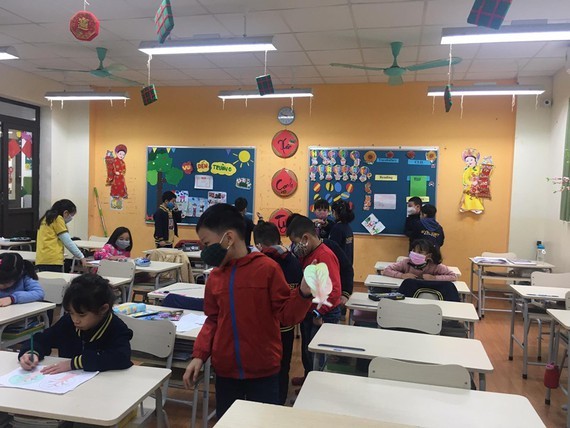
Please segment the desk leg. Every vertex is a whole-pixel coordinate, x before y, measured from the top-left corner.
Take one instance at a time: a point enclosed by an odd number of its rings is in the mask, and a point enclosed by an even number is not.
[[[480,391],[485,391],[486,389],[486,380],[485,373],[481,372],[479,372],[479,387]]]
[[[482,280],[483,271],[481,266],[478,266],[478,304],[479,318],[484,317],[484,313],[485,299],[483,288],[483,278]]]
[[[155,392],[155,402],[157,421],[157,428],[164,428],[168,426],[167,417],[165,412],[163,408],[162,389],[162,385],[157,388]]]
[[[469,322],[469,338],[473,339],[475,338],[474,333],[475,323],[473,322]]]
[[[523,298],[523,326],[524,324],[523,331],[523,371],[522,375],[523,379],[527,379],[528,365],[528,337],[530,322],[528,315],[528,300]]]
[[[318,371],[320,370],[319,363],[319,354],[315,352],[313,354],[313,370]]]
[[[554,362],[554,364],[557,364],[558,342],[558,337],[556,331],[555,332],[556,322],[553,320],[551,320],[550,330],[549,347],[549,358],[548,362]],[[545,404],[550,405],[551,389],[547,387],[546,392],[545,400]],[[556,345],[556,351],[554,350]],[[555,337],[556,334],[556,339]]]
[[[204,369],[204,384],[203,403],[202,416],[203,424],[203,428],[208,428],[209,412],[208,414],[209,408],[209,400],[210,386],[211,364],[211,360],[209,357],[205,364]]]
[[[471,301],[473,304],[474,296],[473,280],[474,270],[474,265],[473,261],[471,261],[470,274],[470,278],[469,285],[471,293]]]
[[[509,353],[508,358],[511,362],[513,360],[513,356],[514,328],[515,323],[516,305],[516,296],[514,292],[512,294],[512,298],[510,328],[509,349]]]
[[[348,320],[348,325],[353,325],[353,310],[347,308],[348,314],[349,315]]]
[[[161,273],[158,273],[155,278],[155,290],[156,290],[160,288],[160,279]]]

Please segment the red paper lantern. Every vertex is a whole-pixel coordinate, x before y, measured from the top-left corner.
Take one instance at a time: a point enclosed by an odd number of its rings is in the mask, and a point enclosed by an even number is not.
[[[88,11],[80,11],[73,16],[70,21],[70,30],[74,37],[81,41],[90,41],[97,37],[99,33],[99,28],[100,26],[98,18],[92,13]]]

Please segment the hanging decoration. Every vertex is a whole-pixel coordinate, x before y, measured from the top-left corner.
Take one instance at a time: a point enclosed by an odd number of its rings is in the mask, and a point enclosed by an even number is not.
[[[452,106],[451,89],[452,66],[453,57],[452,54],[452,46],[450,43],[449,51],[448,74],[448,81],[444,91],[444,103],[446,114],[450,111]]]
[[[170,0],[163,0],[159,8],[156,13],[154,23],[155,21],[155,27],[159,43],[163,43],[167,39],[171,32],[174,27],[174,22],[172,9]]]
[[[93,13],[86,10],[86,6],[90,4],[85,0],[84,1],[84,10],[76,13],[70,20],[70,31],[74,36],[77,39],[81,41],[90,41],[97,37],[99,33],[100,25],[98,18]]]
[[[299,141],[295,133],[291,131],[284,129],[275,134],[272,140],[272,149],[275,154],[276,155],[281,158],[288,158],[292,157],[296,153],[299,146]]]
[[[468,148],[462,152],[462,158],[466,165],[463,174],[462,183],[463,181],[463,191],[459,212],[466,212],[470,211],[476,214],[481,214],[485,211],[483,199],[491,199],[490,184],[490,177],[494,167],[493,161],[491,156],[484,157],[480,165],[479,164],[480,155],[477,149],[473,148]]]
[[[147,63],[147,86],[143,87],[141,91],[142,100],[144,105],[146,106],[157,101],[158,97],[157,96],[157,92],[154,84],[151,84],[151,65],[152,55],[149,55]]]
[[[117,210],[121,210],[123,207],[123,200],[128,198],[127,188],[125,179],[126,169],[126,164],[124,160],[127,152],[127,147],[123,144],[119,144],[114,148],[115,156],[111,150],[106,151],[105,161],[107,172],[106,186],[110,186],[111,208]]]
[[[276,172],[272,178],[271,185],[273,192],[277,195],[281,197],[287,197],[292,195],[297,189],[298,185],[298,181],[297,177],[294,172],[286,168],[282,168],[282,169]]]
[[[467,19],[468,23],[473,24],[477,26],[491,28],[497,30],[500,28],[511,5],[512,0],[475,0],[474,4]]]
[[[276,210],[270,215],[269,222],[270,222],[276,225],[280,233],[283,237],[286,233],[287,228],[286,223],[287,219],[293,214],[289,209],[281,208]]]

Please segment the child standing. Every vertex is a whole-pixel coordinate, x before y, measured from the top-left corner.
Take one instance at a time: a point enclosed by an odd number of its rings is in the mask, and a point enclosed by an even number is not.
[[[416,279],[446,281],[453,281],[457,280],[456,274],[443,265],[440,250],[434,243],[423,239],[412,242],[413,249],[408,257],[399,262],[390,265],[384,269],[383,275],[391,277],[406,279]]]
[[[117,227],[114,231],[104,246],[94,254],[94,260],[101,260],[105,259],[114,260],[124,259],[129,257],[133,246],[133,242],[131,233],[129,229],[125,227]]]
[[[334,224],[334,219],[330,217],[330,205],[326,200],[322,199],[317,199],[314,204],[314,213],[316,218],[313,221],[317,230],[317,235],[322,239],[329,238],[330,232]]]
[[[154,235],[155,243],[157,248],[173,248],[174,236],[178,237],[178,230],[177,223],[181,222],[182,216],[176,205],[176,196],[174,192],[170,191],[165,191],[162,196],[162,202],[158,209],[153,216],[155,224],[155,230]]]
[[[245,233],[245,243],[248,250],[251,246],[251,239],[254,226],[253,220],[247,216],[247,211],[248,203],[246,199],[242,197],[239,197],[235,200],[234,205],[244,218],[246,228]]]
[[[420,197],[414,196],[409,199],[407,203],[407,215],[405,225],[405,234],[409,239],[409,250],[412,251],[413,234],[417,224],[420,222],[420,212],[422,205],[422,201]]]
[[[68,359],[42,369],[43,374],[53,374],[80,369],[87,371],[101,371],[125,369],[132,365],[130,343],[133,333],[113,312],[112,308],[115,298],[113,291],[106,279],[94,274],[85,274],[73,279],[64,296],[63,303],[66,313],[56,324],[40,333],[34,334],[34,354],[30,353],[30,342],[23,344],[18,356],[22,369],[31,370],[47,355],[51,355],[52,348],[57,348],[59,357]]]
[[[7,252],[0,254],[0,307],[4,307],[13,304],[26,303],[43,300],[44,296],[44,291],[39,283],[34,267],[31,262],[24,260],[17,252]]]
[[[66,225],[72,220],[77,211],[75,204],[71,201],[67,199],[63,199],[54,203],[52,207],[46,212],[39,222],[39,227],[37,235],[36,260],[36,269],[39,271],[47,271],[62,272],[64,263],[64,246],[71,252],[74,257],[80,260],[82,266],[85,266],[85,257],[78,247],[73,242]]]
[[[280,324],[291,325],[298,323],[305,315],[311,304],[310,289],[303,280],[298,290],[291,291],[279,266],[272,260],[259,252],[249,253],[245,243],[245,223],[243,217],[236,207],[226,204],[217,204],[208,208],[199,220],[196,229],[199,237],[204,246],[201,256],[206,265],[217,266],[210,274],[205,292],[204,309],[207,318],[194,345],[193,359],[188,366],[183,377],[185,385],[189,388],[192,381],[196,381],[204,363],[211,355],[216,374],[216,414],[220,418],[236,399],[244,399],[277,405],[279,398],[278,376],[282,353],[280,334]]]
[[[444,232],[442,227],[435,219],[436,211],[437,213],[436,207],[430,204],[425,204],[421,207],[420,214],[420,221],[415,223],[410,239],[416,240],[417,239],[426,239],[434,243],[438,248],[444,245]]]
[[[258,250],[278,263],[291,290],[297,288],[301,283],[303,276],[303,271],[299,260],[282,245],[278,228],[273,223],[260,221],[255,227],[253,231],[254,241]],[[279,373],[279,404],[284,405],[287,399],[289,379],[289,373],[294,341],[294,325],[281,326],[281,339],[283,351],[281,362],[281,369]]]
[[[349,204],[346,201],[340,200],[332,204],[332,212],[336,222],[332,227],[329,238],[337,243],[346,255],[351,265],[353,265],[354,251],[353,232],[349,223],[354,220],[355,216]]]

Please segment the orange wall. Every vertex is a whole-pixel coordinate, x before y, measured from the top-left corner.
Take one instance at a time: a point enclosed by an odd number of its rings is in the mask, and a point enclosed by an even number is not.
[[[144,108],[137,90],[131,90],[131,99],[125,108],[122,104],[91,103],[91,157],[90,185],[98,187],[109,234],[117,226],[124,225],[131,229],[135,243],[134,256],[153,246],[153,226],[144,223],[146,184],[146,147],[150,145],[195,146],[256,146],[256,182],[255,209],[268,217],[273,210],[282,206],[306,214],[309,146],[439,146],[438,191],[437,197],[438,219],[445,229],[446,241],[442,251],[446,264],[459,266],[464,273],[463,279],[468,281],[468,257],[487,251],[507,251],[514,138],[515,118],[509,97],[473,97],[464,99],[464,117],[460,119],[460,99],[455,100],[452,112],[444,113],[441,99],[436,100],[436,112],[432,113],[432,99],[425,96],[426,84],[408,83],[394,88],[382,84],[314,86],[314,103],[304,99],[295,100],[296,121],[289,127],[300,139],[300,148],[292,159],[277,159],[270,147],[271,138],[282,127],[275,118],[279,108],[289,104],[289,100],[250,100],[247,109],[243,101],[228,101],[223,110],[222,103],[216,96],[220,88],[158,88],[159,101]],[[485,202],[486,210],[483,215],[461,214],[458,210],[462,187],[461,178],[464,165],[460,155],[466,147],[478,148],[482,156],[492,155],[496,167],[492,177],[492,200]],[[375,237],[358,235],[355,241],[355,279],[361,281],[372,271],[376,260],[390,260],[407,253],[407,239],[403,237]],[[128,145],[126,182],[130,194],[123,211],[110,211],[109,206],[109,192],[105,185],[104,153],[120,143]],[[289,199],[281,199],[272,193],[269,179],[281,167],[292,169],[300,180],[299,190]],[[102,235],[102,230],[94,199],[91,194],[89,217],[89,234]],[[180,238],[195,238],[194,227],[181,227]]]

